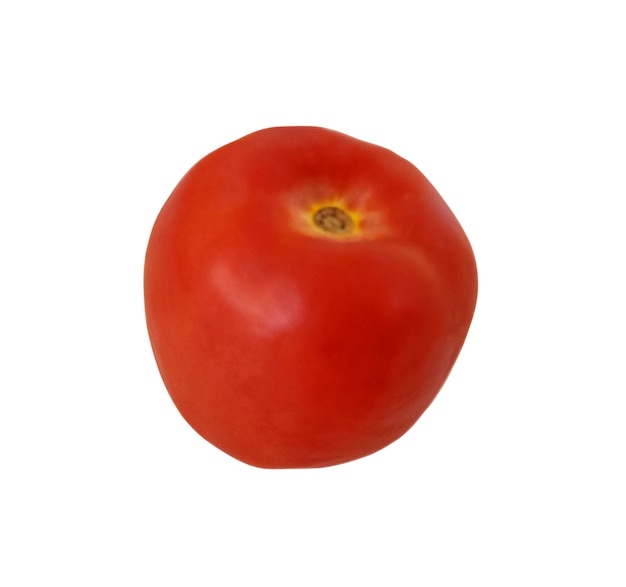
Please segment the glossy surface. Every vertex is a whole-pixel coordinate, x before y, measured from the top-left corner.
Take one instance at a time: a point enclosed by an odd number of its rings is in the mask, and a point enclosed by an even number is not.
[[[433,187],[414,166],[392,152],[333,131],[311,127],[286,127],[261,130],[215,151],[196,164],[179,183],[159,214],[149,241],[145,266],[145,303],[149,335],[164,383],[181,414],[200,435],[228,454],[251,465],[272,468],[329,466],[363,457],[388,445],[407,431],[430,404],[448,376],[468,331],[476,300],[477,280],[474,256],[461,226]]]

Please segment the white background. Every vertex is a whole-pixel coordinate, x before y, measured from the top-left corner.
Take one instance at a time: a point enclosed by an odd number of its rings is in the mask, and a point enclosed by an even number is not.
[[[0,7],[0,452],[0,584],[10,587],[41,585],[311,586],[626,585],[625,273],[626,35],[621,1],[429,2],[316,1],[38,2],[8,0]],[[390,148],[419,166],[445,198],[472,240],[479,266],[480,298],[466,347],[444,389],[417,425],[397,443],[366,459],[324,470],[267,471],[245,466],[213,448],[188,427],[172,405],[157,372],[145,330],[142,293],[143,255],[153,220],[173,187],[194,162],[219,146],[263,127],[292,124],[323,125]]]

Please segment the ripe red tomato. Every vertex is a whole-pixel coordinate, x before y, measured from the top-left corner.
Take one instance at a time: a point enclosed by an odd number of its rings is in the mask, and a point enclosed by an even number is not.
[[[473,315],[477,292],[476,265],[470,244],[456,218],[430,183],[412,164],[390,151],[331,130],[313,127],[282,127],[254,132],[203,157],[181,180],[159,214],[150,237],[145,262],[145,306],[149,336],[163,381],[180,413],[199,434],[221,450],[246,463],[263,468],[297,468],[330,466],[366,456],[396,440],[415,423],[442,387],[460,351]]]

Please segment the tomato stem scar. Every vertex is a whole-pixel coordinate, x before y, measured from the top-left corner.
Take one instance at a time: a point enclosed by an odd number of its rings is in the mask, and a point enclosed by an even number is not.
[[[347,234],[352,233],[355,227],[352,217],[344,210],[335,206],[327,206],[317,210],[313,217],[313,221],[318,227],[327,232],[335,234]]]

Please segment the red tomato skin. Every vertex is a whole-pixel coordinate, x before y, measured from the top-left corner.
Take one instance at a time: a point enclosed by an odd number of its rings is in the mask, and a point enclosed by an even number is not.
[[[390,151],[331,130],[315,127],[280,127],[259,131],[214,151],[190,169],[167,200],[154,225],[146,253],[144,286],[147,326],[156,361],[166,387],[180,413],[199,434],[222,451],[248,464],[265,468],[306,468],[336,465],[369,455],[392,443],[412,427],[442,387],[462,347],[473,316],[477,292],[477,273],[473,252],[463,229],[436,190],[412,164]],[[312,222],[313,210],[330,206],[347,210],[358,228],[348,234],[327,233]]]

